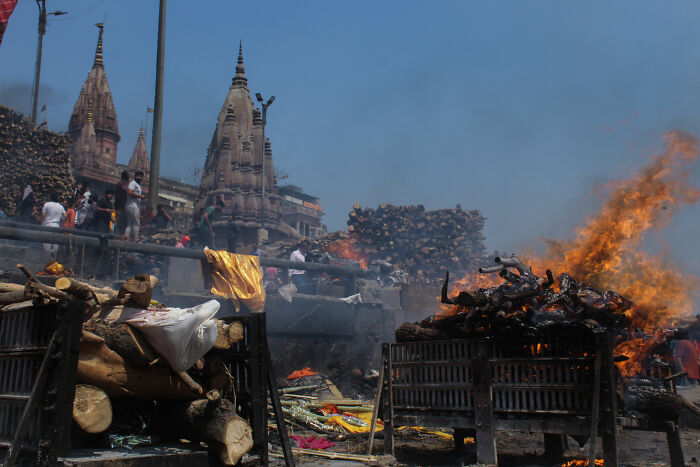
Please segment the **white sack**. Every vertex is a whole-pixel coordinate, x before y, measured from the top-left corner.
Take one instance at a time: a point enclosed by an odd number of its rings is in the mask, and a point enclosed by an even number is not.
[[[149,310],[129,308],[124,308],[120,318],[115,322],[124,322],[139,329],[148,341],[168,362],[174,371],[178,372],[185,371],[190,368],[213,347],[217,337],[216,322],[212,319],[221,305],[217,300],[212,300],[188,309],[170,308],[162,310]]]

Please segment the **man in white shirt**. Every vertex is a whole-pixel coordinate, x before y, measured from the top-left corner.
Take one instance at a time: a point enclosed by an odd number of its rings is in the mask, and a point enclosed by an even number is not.
[[[50,200],[43,205],[41,213],[41,225],[47,227],[52,227],[59,228],[64,219],[66,214],[64,207],[58,202],[58,197],[56,193],[51,193]],[[58,250],[58,245],[54,244],[43,244],[44,250],[54,253]]]
[[[134,178],[128,185],[127,194],[127,199],[125,207],[126,219],[126,226],[124,234],[124,238],[134,242],[138,241],[140,224],[140,208],[139,201],[147,198],[142,193],[141,184],[143,177],[143,171],[136,171]]]
[[[290,257],[290,261],[296,261],[305,262],[307,253],[308,253],[310,246],[310,242],[307,240],[303,240],[299,245],[298,249],[291,253]],[[305,270],[290,269],[289,271],[290,277],[295,286],[299,289],[307,285],[305,274]]]

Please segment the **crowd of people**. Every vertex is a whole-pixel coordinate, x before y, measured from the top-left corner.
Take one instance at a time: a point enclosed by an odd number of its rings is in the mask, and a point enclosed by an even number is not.
[[[120,236],[125,240],[138,241],[142,219],[146,215],[154,225],[164,228],[172,218],[164,207],[160,206],[156,215],[142,212],[141,201],[146,199],[141,186],[144,175],[142,171],[136,171],[132,180],[129,173],[125,170],[113,188],[107,188],[101,196],[92,192],[87,181],[79,182],[69,197],[61,202],[59,194],[54,192],[48,193],[48,200],[39,206],[36,194],[37,178],[31,179],[18,194],[17,206],[14,212],[0,214],[0,219],[37,224],[48,227],[84,230]]]

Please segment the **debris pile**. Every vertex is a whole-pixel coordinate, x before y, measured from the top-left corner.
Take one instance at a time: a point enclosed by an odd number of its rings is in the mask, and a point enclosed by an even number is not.
[[[346,245],[342,239],[330,242],[328,252],[340,255],[347,249],[350,255],[341,256],[353,259],[352,254],[367,262],[374,260],[385,261],[399,266],[408,272],[411,282],[426,284],[439,283],[443,271],[447,269],[462,273],[472,270],[484,261],[486,257],[483,232],[485,217],[477,210],[466,211],[460,208],[428,211],[421,205],[415,206],[398,206],[387,203],[379,205],[376,209],[362,207],[355,203],[347,221],[350,244]]]
[[[48,199],[49,193],[56,192],[62,201],[67,200],[74,186],[74,181],[71,171],[70,162],[69,141],[65,135],[34,127],[31,122],[20,114],[7,107],[0,105],[0,166],[4,167],[0,175],[0,209],[7,213],[15,210],[22,188],[36,175],[38,183],[35,189],[39,205]]]

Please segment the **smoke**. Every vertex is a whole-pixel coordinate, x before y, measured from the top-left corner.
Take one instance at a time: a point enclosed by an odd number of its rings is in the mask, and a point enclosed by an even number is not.
[[[0,104],[11,108],[25,115],[31,115],[32,88],[32,84],[18,83],[12,84],[4,84],[0,85]],[[65,97],[58,93],[49,85],[42,84],[40,88],[38,112],[40,112],[43,106],[51,107],[60,105],[65,102]],[[37,119],[41,122],[41,117]]]
[[[700,198],[700,191],[688,183],[689,167],[699,156],[697,140],[689,134],[673,130],[665,135],[666,149],[630,178],[612,183],[608,186],[609,193],[600,210],[578,229],[573,240],[545,240],[548,248],[545,263],[558,272],[568,272],[577,279],[599,288],[618,291],[636,303],[634,318],[638,326],[649,328],[671,324],[680,317],[691,315],[693,308],[692,296],[697,287],[695,278],[689,277],[663,256],[649,255],[642,247],[647,232],[665,228],[679,208],[696,203]]]

